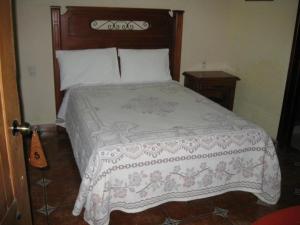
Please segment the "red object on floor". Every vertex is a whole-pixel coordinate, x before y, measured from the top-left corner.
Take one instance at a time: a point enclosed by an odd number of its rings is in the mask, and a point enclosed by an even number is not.
[[[300,205],[298,206],[292,207],[280,210],[267,215],[259,219],[253,224],[251,225],[300,225]]]

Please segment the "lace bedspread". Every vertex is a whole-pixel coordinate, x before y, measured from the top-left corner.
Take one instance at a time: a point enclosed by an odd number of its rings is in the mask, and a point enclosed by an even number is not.
[[[109,221],[109,215],[112,210],[121,210],[127,212],[137,212],[170,201],[184,201],[208,197],[231,191],[238,190],[250,192],[266,203],[274,204],[278,201],[280,194],[280,171],[277,157],[272,141],[263,129],[239,117],[204,97],[172,81],[163,83],[107,86],[88,86],[71,89],[66,104],[66,112],[61,114],[64,118],[67,131],[70,137],[76,161],[82,177],[82,181],[78,196],[74,207],[73,214],[78,216],[85,207],[84,218],[91,225],[107,225]]]

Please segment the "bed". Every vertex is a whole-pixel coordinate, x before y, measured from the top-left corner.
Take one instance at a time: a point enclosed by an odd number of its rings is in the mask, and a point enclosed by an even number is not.
[[[51,7],[52,20],[56,106],[60,117],[63,121],[70,138],[75,158],[82,180],[78,196],[72,214],[79,215],[84,208],[84,218],[89,224],[108,225],[111,210],[121,210],[129,213],[138,212],[171,201],[187,201],[217,195],[231,191],[246,191],[252,193],[266,203],[275,204],[280,197],[280,170],[276,153],[271,139],[262,128],[241,118],[206,98],[182,86],[178,82],[180,75],[180,56],[183,12],[166,10],[83,7],[67,7],[67,12],[61,15],[59,7]],[[158,82],[138,82],[119,84],[94,84],[74,86],[61,92],[60,68],[55,52],[62,50],[97,49],[109,47],[140,49],[168,49],[169,67],[173,80],[165,80]],[[129,24],[133,21],[147,28],[118,29],[103,27],[104,20]],[[101,29],[93,29],[92,22],[101,21]],[[125,73],[121,66],[121,74]]]

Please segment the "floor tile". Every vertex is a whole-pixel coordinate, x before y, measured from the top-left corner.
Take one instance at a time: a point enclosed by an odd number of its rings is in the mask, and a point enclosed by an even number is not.
[[[209,215],[207,216],[197,216],[189,218],[183,221],[180,225],[233,225],[229,220],[218,216],[213,215]]]
[[[32,168],[30,165],[30,168],[28,170],[28,178],[30,182],[34,183],[41,179],[43,176],[43,174],[41,170],[36,168]]]
[[[29,189],[31,198],[31,206],[32,210],[35,210],[41,208],[45,203],[45,197],[44,193],[43,188],[33,183],[34,184],[31,184]]]
[[[126,213],[119,211],[115,211],[111,213],[110,220],[110,225],[156,225],[160,225],[165,221],[165,217],[163,213],[158,206],[144,211],[139,213],[129,214],[131,213]]]
[[[57,208],[57,207],[47,204],[44,205],[40,208],[36,210],[37,212],[42,214],[46,216],[48,216],[52,214]]]
[[[74,205],[78,192],[80,183],[75,181],[71,179],[61,180],[63,179],[57,179],[52,182],[47,188],[47,195],[48,203],[51,204],[58,206],[70,205]]]
[[[165,217],[168,217],[174,219],[181,220],[191,215],[191,212],[189,206],[187,202],[170,202],[164,204],[160,207],[165,215]]]
[[[214,210],[214,206],[212,200],[212,198],[205,198],[203,199],[195,200],[187,202],[189,209],[191,215],[203,215],[212,214],[213,210]]]
[[[72,215],[72,211],[73,207],[69,206],[67,207],[58,207],[54,212],[49,215],[49,225],[87,225],[87,223],[83,220],[82,216],[78,216],[76,217]]]
[[[181,220],[178,220],[170,218],[167,217],[167,219],[166,217],[162,225],[179,225],[181,222]]]
[[[35,184],[39,185],[41,187],[46,187],[53,181],[49,179],[42,177],[44,178],[42,178],[35,182]]]
[[[47,217],[46,216],[35,211],[32,213],[33,219],[33,224],[36,225],[48,225]]]

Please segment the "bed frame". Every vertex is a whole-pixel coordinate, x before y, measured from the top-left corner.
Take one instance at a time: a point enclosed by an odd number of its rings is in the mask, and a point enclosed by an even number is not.
[[[54,6],[51,9],[52,33],[54,74],[55,88],[56,111],[58,111],[64,95],[64,91],[60,91],[60,77],[59,66],[55,54],[55,50],[70,50],[115,47],[120,48],[143,49],[169,48],[170,52],[170,70],[173,80],[179,81],[180,75],[181,50],[183,17],[183,11],[177,10],[173,11],[166,9],[148,9],[126,8],[90,7],[66,7],[67,11],[61,15],[60,7]],[[107,22],[99,29],[92,25],[94,21]],[[107,26],[108,23],[115,25]]]

